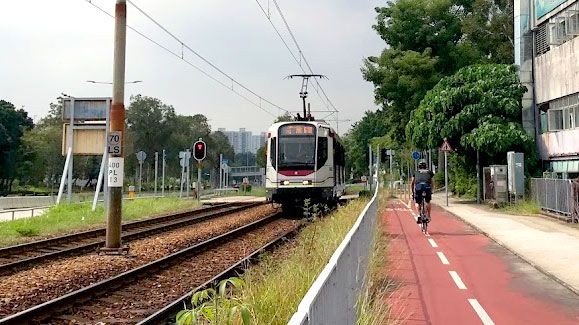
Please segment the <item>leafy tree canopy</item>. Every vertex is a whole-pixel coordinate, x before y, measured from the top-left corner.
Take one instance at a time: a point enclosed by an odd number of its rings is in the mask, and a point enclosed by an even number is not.
[[[4,100],[0,100],[0,189],[0,193],[5,193],[9,191],[20,167],[24,166],[23,154],[21,150],[22,137],[26,131],[32,129],[34,125],[32,119],[28,116],[27,112],[22,109],[17,110],[13,104]]]
[[[274,121],[274,123],[285,122],[294,121],[294,117],[288,112],[287,112],[282,115],[277,117]]]
[[[439,147],[445,136],[456,151],[461,152],[479,150],[490,155],[503,153],[510,149],[521,149],[532,146],[533,139],[523,130],[521,123],[521,100],[526,88],[520,84],[516,71],[513,66],[497,64],[473,65],[462,69],[452,76],[444,78],[427,94],[417,110],[413,112],[412,117],[406,128],[406,135],[410,142],[419,149],[434,148]]]
[[[379,137],[385,134],[387,130],[384,122],[386,117],[385,111],[377,111],[375,112],[367,111],[362,120],[354,124],[351,131],[346,135],[344,139],[347,155],[347,168],[352,169],[357,176],[363,175],[367,175],[368,161],[368,145],[372,138]]]

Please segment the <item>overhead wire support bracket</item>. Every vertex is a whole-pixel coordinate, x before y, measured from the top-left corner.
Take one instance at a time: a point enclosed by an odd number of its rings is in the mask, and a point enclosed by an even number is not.
[[[303,105],[303,118],[306,119],[311,119],[311,113],[308,114],[307,110],[306,112],[306,99],[308,94],[307,87],[308,89],[309,79],[312,78],[325,78],[329,80],[325,75],[317,74],[293,74],[295,75],[290,75],[285,79],[293,79],[294,77],[298,77],[302,78],[302,84],[300,92],[300,98],[302,99]],[[301,118],[298,112],[298,120],[302,119]]]

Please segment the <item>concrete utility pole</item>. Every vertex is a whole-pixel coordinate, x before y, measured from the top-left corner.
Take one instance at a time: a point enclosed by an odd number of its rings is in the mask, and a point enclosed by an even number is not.
[[[123,148],[124,140],[124,125],[125,117],[124,96],[125,74],[126,34],[126,25],[127,11],[126,0],[116,0],[115,13],[114,61],[113,74],[113,93],[111,110],[110,115],[110,131],[115,132],[120,132],[121,138],[121,152],[117,155],[111,155],[110,161],[115,161],[120,162],[120,182],[109,184],[110,189],[109,194],[109,208],[107,218],[107,223],[105,249],[111,252],[118,252],[121,247],[122,198],[124,171],[124,152]],[[109,175],[111,172],[111,163],[109,163]]]

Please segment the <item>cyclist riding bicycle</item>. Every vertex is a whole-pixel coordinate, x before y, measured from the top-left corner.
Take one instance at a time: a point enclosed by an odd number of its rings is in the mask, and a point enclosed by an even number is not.
[[[433,173],[429,170],[425,161],[421,160],[418,164],[418,171],[412,176],[411,186],[413,194],[413,200],[415,201],[415,205],[417,213],[419,214],[420,204],[424,198],[426,202],[427,214],[427,222],[431,221],[430,220],[431,212],[431,207],[430,202],[432,197],[433,179]],[[416,223],[421,223],[420,216]],[[425,194],[423,197],[423,191]]]

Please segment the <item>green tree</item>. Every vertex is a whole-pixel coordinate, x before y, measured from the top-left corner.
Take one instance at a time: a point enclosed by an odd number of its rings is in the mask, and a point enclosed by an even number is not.
[[[386,6],[376,9],[378,14],[376,23],[373,27],[388,46],[379,57],[370,57],[364,61],[362,72],[366,80],[372,82],[375,87],[375,100],[377,104],[382,105],[387,117],[385,121],[390,136],[401,145],[405,142],[404,128],[409,119],[411,111],[417,108],[425,94],[443,77],[451,75],[461,68],[473,64],[489,62],[498,63],[512,63],[512,3],[507,0],[401,0],[388,2]]]
[[[387,127],[386,132],[401,144],[404,140],[404,128],[410,117],[409,113],[417,107],[427,91],[433,87],[439,80],[439,74],[434,70],[438,60],[432,57],[429,49],[421,53],[410,50],[406,51],[394,49],[386,49],[380,57],[371,57],[364,61],[363,75],[366,80],[375,84],[375,102],[383,104],[383,121]]]
[[[526,133],[522,126],[520,118],[521,100],[526,88],[520,84],[515,68],[509,65],[497,64],[484,64],[465,67],[452,76],[443,78],[425,97],[417,110],[413,112],[412,117],[406,128],[407,138],[413,146],[420,149],[437,148],[446,137],[453,148],[461,157],[456,157],[456,174],[468,174],[474,171],[476,152],[480,153],[481,165],[506,162],[506,152],[512,150],[526,153],[528,169],[533,170],[536,165],[537,157],[533,138]],[[466,169],[466,173],[459,170]]]
[[[22,109],[16,109],[12,103],[0,99],[0,151],[2,154],[0,157],[0,193],[5,194],[9,193],[12,187],[14,181],[18,175],[19,168],[24,165],[24,159],[22,149],[22,137],[26,130],[30,130],[34,125],[32,119],[28,116],[27,112]]]
[[[262,168],[265,168],[267,164],[266,162],[267,160],[267,149],[265,144],[264,146],[260,147],[257,152],[256,155],[256,165]]]
[[[514,63],[514,56],[513,51],[514,47],[513,22],[513,1],[509,0],[472,0],[471,8],[462,21],[462,30],[465,36],[465,41],[471,43],[488,62],[510,64]]]
[[[416,111],[412,113],[412,118],[406,127],[407,136],[413,145],[420,149],[425,149],[439,146],[445,136],[454,147],[457,151],[474,150],[480,150],[490,154],[500,153],[510,148],[525,144],[532,140],[524,131],[520,122],[521,100],[526,88],[520,84],[515,68],[509,65],[489,64],[470,66],[462,69],[452,76],[444,78],[427,94]]]
[[[385,121],[387,118],[385,111],[380,110],[375,112],[367,111],[362,120],[354,124],[351,131],[345,136],[344,141],[346,152],[346,163],[348,171],[353,170],[356,176],[367,175],[368,173],[368,145],[372,138],[379,137],[387,133],[387,129]]]
[[[294,117],[288,112],[286,112],[282,115],[277,117],[274,121],[274,123],[285,122],[294,121]]]

